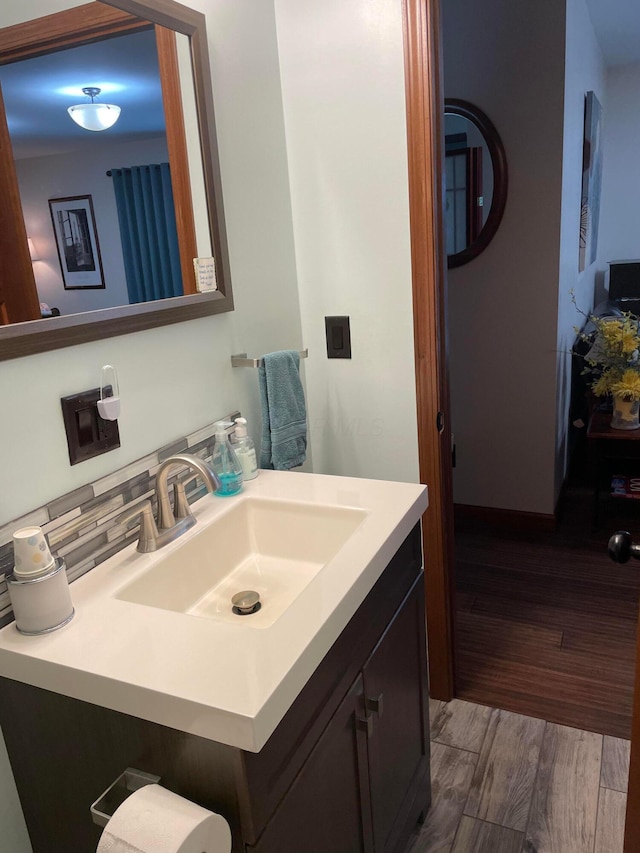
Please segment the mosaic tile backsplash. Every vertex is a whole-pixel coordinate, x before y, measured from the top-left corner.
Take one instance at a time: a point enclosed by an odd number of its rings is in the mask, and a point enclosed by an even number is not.
[[[213,422],[195,432],[179,439],[95,482],[78,488],[23,516],[0,527],[0,628],[14,620],[4,577],[13,570],[13,532],[21,527],[38,526],[44,529],[52,554],[64,558],[69,582],[75,580],[137,539],[140,525],[136,522],[124,527],[116,522],[127,504],[149,498],[156,509],[155,488],[155,476],[160,463],[173,454],[187,452],[210,461],[215,439]],[[193,501],[205,493],[205,487],[194,480],[187,487],[188,500]],[[176,468],[169,483],[180,477],[185,469]],[[240,412],[234,412],[227,419],[239,418]]]

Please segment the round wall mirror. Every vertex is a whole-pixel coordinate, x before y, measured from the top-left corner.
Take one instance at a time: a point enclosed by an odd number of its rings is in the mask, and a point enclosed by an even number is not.
[[[506,201],[508,181],[506,156],[499,134],[490,119],[478,108],[463,100],[451,99],[445,101],[445,223],[446,245],[449,269],[469,262],[483,251],[495,235],[503,215]]]

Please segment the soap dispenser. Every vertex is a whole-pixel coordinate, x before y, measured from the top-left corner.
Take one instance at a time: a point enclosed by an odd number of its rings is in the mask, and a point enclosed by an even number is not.
[[[242,467],[232,447],[226,430],[232,427],[233,423],[229,421],[219,421],[214,424],[215,430],[215,442],[211,462],[211,466],[220,479],[221,484],[214,494],[221,496],[229,496],[237,494],[241,491],[243,483]]]
[[[245,418],[240,417],[235,419],[236,428],[235,431],[235,439],[232,446],[242,467],[243,477],[244,481],[255,479],[258,475],[258,471],[257,460],[254,442],[247,432],[247,422]]]

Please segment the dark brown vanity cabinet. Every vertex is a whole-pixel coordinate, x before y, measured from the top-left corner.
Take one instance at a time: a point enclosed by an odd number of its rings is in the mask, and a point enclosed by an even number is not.
[[[343,851],[372,851],[370,816],[368,805],[368,792],[369,780],[367,758],[366,732],[355,722],[362,718],[364,701],[363,679],[360,675],[338,708],[282,802],[255,846],[248,846],[247,850],[259,853],[324,853]]]
[[[3,678],[0,684],[0,719],[35,853],[93,853],[102,830],[92,824],[89,812],[90,803],[129,765],[159,776],[163,786],[225,816],[231,826],[235,853],[403,853],[414,825],[429,806],[430,796],[424,588],[421,569],[420,526],[409,535],[261,751],[251,753]]]
[[[374,846],[375,853],[391,853],[397,849],[399,839],[404,839],[404,828],[408,821],[415,823],[415,815],[427,810],[430,795],[428,717],[424,623],[424,584],[418,582],[363,669],[365,698],[372,730],[368,740],[368,755]]]
[[[246,849],[260,853],[390,853],[404,850],[407,834],[429,803],[429,747],[427,734],[424,643],[423,584],[417,582],[342,701],[256,845]]]

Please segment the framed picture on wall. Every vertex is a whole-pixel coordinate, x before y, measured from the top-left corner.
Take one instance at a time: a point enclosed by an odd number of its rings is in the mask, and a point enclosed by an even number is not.
[[[62,274],[64,288],[68,290],[83,289],[104,289],[105,285],[98,239],[91,195],[49,199],[49,204],[56,243]]]
[[[581,206],[579,248],[579,273],[596,261],[598,239],[600,203],[602,180],[602,108],[594,92],[590,91],[585,94],[585,107]]]

